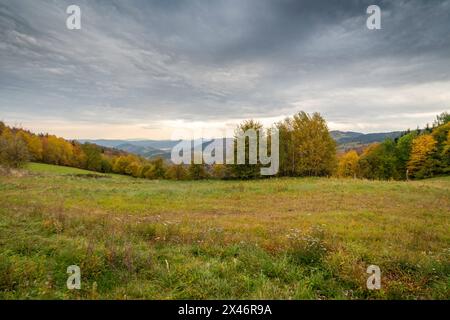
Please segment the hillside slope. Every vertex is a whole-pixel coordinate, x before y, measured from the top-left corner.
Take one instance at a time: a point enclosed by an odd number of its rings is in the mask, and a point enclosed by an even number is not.
[[[309,178],[293,178],[244,181],[159,181],[122,177],[115,179],[89,179],[78,175],[54,174],[60,169],[47,166],[30,175],[0,177],[0,299],[277,299],[449,299],[448,285],[450,188],[450,178],[405,182],[386,182],[345,179]],[[371,264],[377,264],[382,270],[382,290],[369,292],[366,287],[366,267]],[[66,290],[67,266],[79,265],[82,273],[82,290]]]

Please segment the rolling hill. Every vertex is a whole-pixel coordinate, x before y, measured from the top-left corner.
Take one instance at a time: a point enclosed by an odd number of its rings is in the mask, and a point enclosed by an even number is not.
[[[333,138],[336,141],[339,151],[344,151],[363,147],[372,143],[381,142],[389,138],[392,139],[398,138],[402,133],[402,131],[398,131],[382,133],[371,133],[365,134],[357,132],[331,131],[330,133]]]
[[[120,140],[95,139],[91,140],[77,140],[82,143],[87,142],[110,148],[113,148],[142,156],[146,158],[150,158],[161,157],[165,159],[170,159],[170,153],[172,148],[182,141],[180,140]],[[382,133],[371,133],[367,134],[349,131],[336,131],[330,131],[330,134],[337,143],[339,151],[344,151],[349,149],[360,148],[366,145],[377,142],[381,142],[389,138],[394,139],[400,136],[402,132],[398,131]],[[203,148],[207,146],[211,141],[209,140],[203,143]],[[194,144],[199,143],[199,140],[195,140]]]

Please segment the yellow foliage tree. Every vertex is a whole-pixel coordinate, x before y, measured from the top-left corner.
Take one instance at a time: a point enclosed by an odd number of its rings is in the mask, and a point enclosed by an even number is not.
[[[26,144],[28,148],[28,150],[33,160],[40,161],[42,160],[43,154],[43,147],[41,139],[37,136],[33,134],[31,134],[22,130],[21,129],[18,133],[18,134]]]
[[[339,159],[337,174],[340,177],[356,177],[357,174],[359,170],[359,156],[356,151],[352,150],[342,155]]]
[[[125,156],[121,156],[115,159],[112,168],[115,173],[131,175],[137,177],[140,175],[141,165],[139,158],[133,155],[127,155]]]
[[[183,180],[187,179],[188,173],[184,165],[180,164],[178,165],[171,165],[166,171],[165,177],[168,179],[175,180]]]
[[[413,140],[410,159],[407,166],[408,170],[408,175],[412,177],[418,178],[422,178],[429,177],[433,175],[433,171],[437,165],[435,157],[437,141],[430,135],[421,135]]]
[[[316,113],[310,115],[305,112],[300,112],[291,117],[277,124],[280,140],[280,175],[295,176],[325,176],[334,173],[337,164],[336,157],[336,144],[330,134],[326,123],[320,114]]]
[[[7,128],[2,130],[2,134],[0,136],[0,165],[6,166],[7,168],[10,167],[18,168],[22,166],[29,160],[30,156],[25,141],[19,135],[15,134],[9,129]]]
[[[125,169],[125,173],[134,177],[139,177],[141,176],[142,168],[141,163],[137,161],[132,161]]]
[[[53,135],[48,135],[50,136],[45,137],[43,141],[43,158],[44,162],[52,164],[70,166],[72,163],[74,149],[73,151],[73,145],[65,140],[57,137]]]

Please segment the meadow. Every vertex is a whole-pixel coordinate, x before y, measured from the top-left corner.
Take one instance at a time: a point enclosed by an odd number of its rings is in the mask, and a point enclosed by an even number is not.
[[[224,181],[214,180],[192,181],[147,180],[109,174],[104,175],[76,169],[31,163],[23,173],[0,177],[0,299],[450,299],[450,176],[417,181],[378,181],[326,178],[278,178],[248,181]],[[68,265],[80,265],[82,277],[82,290],[67,290]],[[366,289],[367,267],[373,264],[381,267],[381,290]]]

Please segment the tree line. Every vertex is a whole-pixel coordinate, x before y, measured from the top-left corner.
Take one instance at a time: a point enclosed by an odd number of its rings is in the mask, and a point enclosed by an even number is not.
[[[431,128],[428,124],[425,129],[408,130],[402,134],[399,138],[394,139],[388,139],[381,143],[372,144],[361,151],[351,150],[339,156],[337,175],[341,177],[354,177],[385,180],[392,179],[396,180],[419,179],[448,174],[450,173],[450,114],[446,113],[441,113],[436,119]]]
[[[400,138],[370,145],[361,151],[351,150],[341,155],[337,154],[335,141],[331,136],[325,120],[320,114],[300,112],[273,125],[279,132],[279,170],[277,176],[327,176],[352,177],[372,179],[394,179],[425,178],[450,172],[450,151],[449,142],[450,116],[446,113],[440,114],[433,126],[422,130],[406,131]],[[29,161],[74,167],[104,173],[113,173],[148,179],[197,180],[210,178],[221,179],[253,179],[260,178],[261,163],[249,164],[248,157],[249,146],[247,140],[245,145],[247,158],[245,164],[207,164],[174,165],[161,158],[148,159],[122,151],[89,143],[82,144],[76,141],[69,141],[54,135],[42,134],[38,135],[21,128],[8,127],[0,121],[0,166],[11,168],[20,168]],[[236,133],[252,129],[256,131],[265,130],[260,122],[249,120],[237,125]],[[267,136],[270,141],[270,130],[267,130]]]

